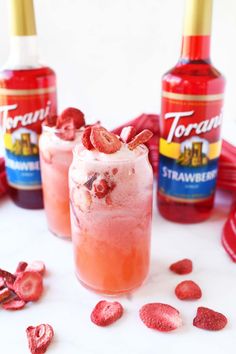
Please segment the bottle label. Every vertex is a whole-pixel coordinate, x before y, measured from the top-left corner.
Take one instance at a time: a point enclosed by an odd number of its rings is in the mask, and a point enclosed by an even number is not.
[[[6,167],[7,177],[9,185],[17,189],[32,190],[41,189],[41,179],[39,157],[38,139],[41,132],[41,126],[44,119],[50,114],[56,114],[56,91],[55,87],[50,87],[46,88],[42,88],[26,90],[19,90],[4,88],[0,88],[0,122],[3,129],[4,143],[6,154]]]
[[[214,194],[216,183],[218,160],[221,148],[220,131],[222,120],[222,113],[223,95],[219,94],[215,95],[185,95],[168,92],[163,92],[161,120],[160,124],[161,136],[159,150],[160,154],[159,159],[159,192],[171,199],[181,202],[193,202],[203,200],[208,198]]]

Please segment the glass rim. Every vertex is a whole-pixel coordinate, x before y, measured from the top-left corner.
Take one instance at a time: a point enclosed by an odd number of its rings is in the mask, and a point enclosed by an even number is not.
[[[114,163],[118,164],[132,162],[136,162],[137,160],[148,156],[149,152],[149,151],[148,147],[144,144],[141,144],[137,147],[141,147],[143,149],[143,153],[140,154],[131,159],[128,158],[120,160],[111,159],[109,160],[89,160],[85,158],[87,157],[80,157],[76,150],[78,150],[79,145],[80,146],[82,146],[84,145],[80,142],[79,144],[78,142],[72,150],[73,155],[73,159],[75,158],[76,160],[88,163],[103,164],[107,164]],[[112,154],[104,154],[107,155],[114,155]]]

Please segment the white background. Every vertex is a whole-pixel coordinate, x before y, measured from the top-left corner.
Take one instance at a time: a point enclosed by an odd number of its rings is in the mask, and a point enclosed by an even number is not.
[[[44,211],[29,211],[18,208],[7,198],[0,199],[0,266],[13,271],[18,261],[40,259],[45,261],[48,271],[45,281],[45,289],[42,299],[34,304],[28,304],[24,310],[14,313],[1,311],[0,322],[1,354],[28,354],[25,328],[29,325],[47,322],[53,325],[56,337],[48,352],[58,354],[200,354],[234,354],[236,346],[236,307],[236,267],[224,251],[220,241],[222,227],[229,212],[230,197],[225,194],[218,194],[218,200],[212,216],[206,223],[186,226],[171,223],[161,218],[154,207],[151,267],[150,275],[145,285],[132,295],[118,299],[126,309],[122,319],[107,329],[95,327],[89,319],[92,308],[102,298],[86,290],[75,280],[71,243],[55,238],[48,232]],[[39,40],[43,61],[54,68],[58,74],[59,104],[60,110],[69,105],[80,107],[92,121],[99,119],[109,128],[145,112],[159,112],[161,75],[176,63],[180,51],[183,10],[183,0],[35,0]],[[236,0],[215,0],[213,28],[212,53],[213,63],[227,76],[227,89],[225,111],[224,136],[236,142],[236,69],[236,53],[235,49],[236,33]],[[138,310],[144,303],[157,301],[168,303],[180,310],[184,325],[180,330],[165,334],[146,329],[138,317]],[[216,333],[204,331],[191,326],[198,306],[206,306],[222,312],[229,318],[229,323],[225,330]],[[199,283],[203,291],[203,298],[196,302],[182,302],[175,298],[173,289],[183,279],[192,279]],[[5,62],[9,50],[7,11],[7,0],[0,0],[0,65]],[[178,277],[168,271],[169,263],[185,257],[191,258],[194,263],[194,272],[186,277]]]
[[[176,63],[180,52],[184,4],[184,0],[35,0],[35,4],[40,51],[43,62],[49,65],[56,70],[58,76],[59,104],[60,109],[70,105],[80,107],[92,121],[99,119],[108,127],[114,127],[119,122],[123,122],[138,115],[143,112],[160,112],[160,98],[161,76]],[[227,79],[227,91],[225,103],[224,136],[236,141],[236,51],[235,47],[236,35],[236,0],[215,0],[212,37],[212,57],[214,65],[224,73]],[[0,64],[4,63],[8,54],[9,45],[8,30],[9,24],[8,17],[7,0],[0,0]]]

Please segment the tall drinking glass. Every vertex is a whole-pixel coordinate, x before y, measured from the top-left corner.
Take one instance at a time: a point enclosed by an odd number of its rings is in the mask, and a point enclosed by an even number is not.
[[[69,171],[69,179],[71,214],[72,238],[74,251],[76,274],[81,283],[88,288],[101,293],[113,295],[129,292],[139,287],[147,276],[149,268],[152,207],[152,197],[153,175],[148,158],[148,149],[142,144],[132,151],[125,146],[118,152],[111,154],[104,154],[94,150],[88,151],[80,144],[74,150],[73,161]]]

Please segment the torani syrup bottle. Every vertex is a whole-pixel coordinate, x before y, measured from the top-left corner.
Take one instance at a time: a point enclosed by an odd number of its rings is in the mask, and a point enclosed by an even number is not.
[[[0,73],[0,121],[3,130],[6,160],[6,169],[10,195],[13,200],[18,206],[29,209],[38,209],[43,207],[42,190],[39,159],[38,139],[41,132],[41,125],[47,116],[56,114],[56,78],[53,70],[40,64],[38,58],[36,28],[34,15],[33,0],[10,0],[11,8],[11,33],[10,54],[7,62]]]
[[[212,66],[210,59],[211,22],[212,12],[212,0],[187,0],[181,56],[176,66],[163,76],[162,87],[162,103],[160,129],[161,135],[159,149],[159,171],[158,194],[158,205],[161,215],[172,221],[183,223],[193,223],[200,222],[208,218],[213,207],[219,154],[221,149],[220,133],[222,121],[222,110],[225,81],[221,74]]]

